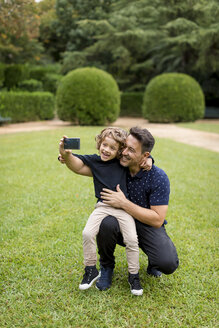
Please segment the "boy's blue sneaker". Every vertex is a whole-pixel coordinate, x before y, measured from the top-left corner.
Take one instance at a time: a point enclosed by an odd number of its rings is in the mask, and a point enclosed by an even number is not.
[[[97,282],[96,283],[96,287],[101,291],[103,291],[109,289],[112,283],[113,269],[114,268],[109,267],[105,267],[101,266],[100,276]]]
[[[149,265],[148,264],[147,273],[152,276],[157,278],[162,276],[162,272],[156,269]]]
[[[85,272],[83,278],[83,279],[80,285],[79,284],[79,289],[81,290],[85,290],[91,287],[95,280],[96,281],[98,279],[99,275],[99,273],[95,266],[86,266],[85,268]]]

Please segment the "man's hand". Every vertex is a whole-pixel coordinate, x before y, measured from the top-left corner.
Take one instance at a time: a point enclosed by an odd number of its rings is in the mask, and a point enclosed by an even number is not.
[[[147,171],[151,170],[153,162],[152,164],[152,158],[145,158],[147,159],[142,159],[144,160],[140,163],[140,167],[145,171],[145,170]]]
[[[103,190],[101,193],[101,198],[103,199],[103,203],[105,203],[116,208],[121,208],[133,217],[139,221],[145,224],[147,224],[156,228],[160,228],[162,225],[164,221],[167,212],[168,206],[168,205],[155,206],[151,206],[151,209],[145,208],[135,204],[126,198],[123,192],[120,189],[118,184],[117,186],[117,192],[115,192],[111,190],[103,188]]]
[[[117,190],[116,192],[109,189],[104,188],[101,190],[104,190],[100,193],[101,195],[102,200],[103,198],[103,203],[110,205],[116,208],[122,208],[123,205],[126,200],[127,200],[124,194],[121,190],[119,186],[120,185],[117,185],[116,190]]]

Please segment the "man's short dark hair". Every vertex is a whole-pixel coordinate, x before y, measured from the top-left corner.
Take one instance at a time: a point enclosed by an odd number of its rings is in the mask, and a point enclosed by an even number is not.
[[[138,127],[134,127],[130,129],[129,134],[136,138],[141,144],[142,146],[142,153],[147,152],[151,152],[151,151],[153,148],[155,143],[155,139],[154,138],[151,134],[147,129],[142,129]]]

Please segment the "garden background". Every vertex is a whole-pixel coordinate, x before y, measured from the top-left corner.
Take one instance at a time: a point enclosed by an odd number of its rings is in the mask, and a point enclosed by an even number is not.
[[[0,135],[0,287],[0,327],[7,327],[173,327],[216,327],[218,323],[218,203],[219,195],[218,152],[183,144],[164,138],[156,138],[156,145],[153,153],[155,164],[165,170],[170,179],[171,191],[167,230],[177,248],[180,264],[175,274],[156,279],[146,275],[147,258],[140,252],[140,274],[144,291],[143,297],[137,298],[131,295],[127,281],[127,266],[124,248],[116,248],[116,267],[111,289],[101,294],[94,286],[83,293],[77,289],[83,275],[82,230],[95,203],[92,179],[74,175],[57,161],[58,143],[63,134],[81,137],[81,153],[96,153],[94,138],[103,126],[67,126],[47,131],[25,132]],[[0,0],[0,115],[4,118],[11,116],[13,122],[53,119],[57,114],[55,102],[56,91],[64,77],[73,70],[90,66],[107,72],[115,79],[121,93],[121,107],[120,116],[142,117],[141,107],[145,90],[152,79],[164,73],[184,73],[196,79],[204,93],[206,108],[204,116],[218,117],[219,64],[218,60],[219,30],[218,18],[219,8],[217,0],[170,0],[108,1],[46,0],[36,3],[30,0]],[[179,123],[186,127],[218,133],[218,123]]]

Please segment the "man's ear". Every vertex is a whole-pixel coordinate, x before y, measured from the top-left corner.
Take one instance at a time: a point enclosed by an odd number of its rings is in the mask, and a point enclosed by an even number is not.
[[[143,158],[145,158],[145,159],[149,157],[150,156],[150,152],[144,152],[143,154]]]

